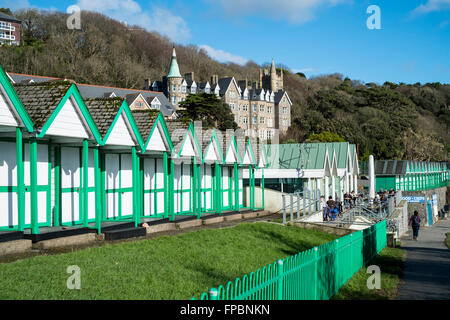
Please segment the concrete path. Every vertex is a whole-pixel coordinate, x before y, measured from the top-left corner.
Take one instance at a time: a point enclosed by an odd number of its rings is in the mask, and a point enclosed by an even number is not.
[[[400,240],[406,253],[404,276],[399,287],[398,295],[397,299],[406,300],[450,300],[450,251],[444,243],[445,234],[450,231],[450,220],[441,220],[431,227],[421,227],[418,241],[413,241],[411,228]]]

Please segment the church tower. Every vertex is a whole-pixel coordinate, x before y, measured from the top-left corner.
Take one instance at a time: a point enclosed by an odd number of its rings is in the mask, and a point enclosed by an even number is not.
[[[274,92],[276,92],[278,91],[277,87],[278,81],[277,77],[277,73],[274,61],[272,58],[272,62],[270,70],[270,90]]]
[[[259,82],[261,87],[266,90],[271,90],[272,92],[276,92],[283,89],[283,71],[277,72],[274,61],[272,58],[272,63],[270,69],[260,69],[260,80]]]
[[[174,46],[168,73],[165,80],[166,84],[166,95],[171,103],[176,107],[181,100],[182,96],[182,91],[181,89],[183,81],[183,77],[181,75],[177,61],[176,51]]]

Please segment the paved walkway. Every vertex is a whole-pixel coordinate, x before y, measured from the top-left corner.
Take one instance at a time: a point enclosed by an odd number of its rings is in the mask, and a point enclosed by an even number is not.
[[[397,299],[420,300],[446,300],[450,299],[450,251],[444,243],[445,233],[450,232],[450,220],[441,220],[431,227],[421,227],[418,241],[413,241],[411,228],[405,236],[400,239],[402,246],[406,252],[404,275],[400,284]]]

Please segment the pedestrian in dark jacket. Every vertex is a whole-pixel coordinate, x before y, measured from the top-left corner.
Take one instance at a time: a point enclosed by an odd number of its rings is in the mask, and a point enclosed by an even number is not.
[[[421,219],[419,215],[417,210],[416,210],[409,220],[408,226],[412,225],[413,235],[413,240],[418,240],[418,236],[419,232]]]

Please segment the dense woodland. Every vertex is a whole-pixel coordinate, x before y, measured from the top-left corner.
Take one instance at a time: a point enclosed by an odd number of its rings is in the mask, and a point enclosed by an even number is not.
[[[382,84],[364,83],[346,78],[341,74],[322,75],[307,79],[303,74],[295,74],[281,65],[277,65],[285,70],[284,85],[293,103],[292,112],[292,125],[287,134],[280,138],[282,142],[318,141],[322,139],[338,141],[342,139],[357,144],[360,159],[365,160],[371,152],[378,159],[450,160],[450,85],[437,83],[396,84],[388,82]],[[66,26],[67,14],[32,10],[21,10],[13,14],[23,21],[23,44],[19,46],[0,46],[0,64],[6,71],[73,79],[78,82],[142,89],[145,79],[158,80],[167,72],[173,44],[169,39],[155,32],[148,32],[137,27],[126,26],[101,14],[86,12],[81,13],[82,30],[69,30]],[[237,79],[257,80],[260,66],[252,61],[243,66],[231,63],[220,63],[210,58],[206,52],[193,45],[184,46],[175,44],[181,72],[195,71],[195,80],[206,81],[215,73],[220,77],[233,76]]]

